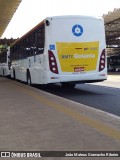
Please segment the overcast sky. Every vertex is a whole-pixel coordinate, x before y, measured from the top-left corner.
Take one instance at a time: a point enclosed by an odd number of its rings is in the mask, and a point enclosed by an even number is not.
[[[113,11],[115,7],[116,8],[120,8],[120,0],[22,0],[21,4],[20,5],[14,15],[12,19],[2,37],[2,38],[6,37],[7,38],[17,38],[22,36],[23,35],[33,27],[36,25],[41,21],[47,17],[53,16],[64,15],[84,15],[97,16],[101,16],[108,13],[108,11]]]

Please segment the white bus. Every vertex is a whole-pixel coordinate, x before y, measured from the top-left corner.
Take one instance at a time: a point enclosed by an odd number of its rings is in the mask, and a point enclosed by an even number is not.
[[[102,18],[91,17],[87,16],[58,16],[56,17],[51,17],[47,18],[36,26],[31,30],[15,42],[11,47],[11,61],[12,59],[11,68],[11,77],[28,83],[29,85],[34,84],[39,84],[60,83],[64,86],[69,86],[74,87],[78,83],[88,83],[102,81],[107,79],[107,65],[106,54],[105,47],[106,49],[104,22]]]
[[[10,68],[11,64],[10,59],[10,47],[6,48],[8,49],[3,50],[0,54],[0,75],[3,76],[10,76]]]

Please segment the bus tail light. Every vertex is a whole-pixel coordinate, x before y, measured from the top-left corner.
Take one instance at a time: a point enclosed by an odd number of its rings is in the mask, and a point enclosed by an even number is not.
[[[58,69],[56,59],[52,51],[48,50],[49,62],[50,71],[56,74],[58,74]]]
[[[105,67],[106,63],[105,65],[106,61],[106,57],[105,50],[104,48],[103,50],[100,57],[99,67],[99,71],[102,71]]]

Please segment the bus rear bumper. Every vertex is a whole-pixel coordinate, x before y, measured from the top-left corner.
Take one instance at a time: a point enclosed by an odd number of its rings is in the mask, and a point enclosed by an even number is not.
[[[60,82],[73,82],[77,84],[78,83],[89,83],[98,82],[102,81],[107,80],[107,73],[99,73],[85,74],[82,73],[78,75],[60,75]]]

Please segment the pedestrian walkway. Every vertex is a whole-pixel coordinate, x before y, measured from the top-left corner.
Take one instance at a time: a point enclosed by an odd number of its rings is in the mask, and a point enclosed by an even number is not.
[[[0,151],[120,151],[120,118],[116,116],[111,115],[107,113],[96,109],[92,109],[88,106],[71,101],[45,92],[18,82],[0,77]],[[93,156],[88,158],[91,160],[94,160]],[[73,159],[86,159],[77,157]],[[113,157],[109,157],[109,160],[113,160]],[[50,159],[57,159],[55,158],[47,158]],[[65,160],[71,158],[67,157]],[[65,158],[56,158],[59,159],[63,159]],[[101,160],[102,158],[96,158]]]

